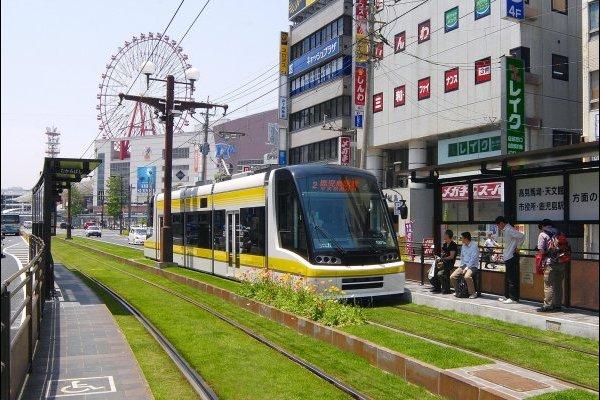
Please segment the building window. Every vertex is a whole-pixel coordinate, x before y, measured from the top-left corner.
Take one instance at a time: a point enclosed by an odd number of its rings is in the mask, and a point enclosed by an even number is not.
[[[297,192],[290,173],[285,170],[280,170],[276,172],[275,187],[277,223],[278,237],[280,245],[285,249],[289,250],[305,258],[308,258],[307,240],[306,231],[301,208]]]
[[[345,56],[333,60],[313,70],[293,79],[290,84],[290,96],[294,96],[318,86],[331,81],[341,76],[349,75],[351,73],[352,65],[351,57]]]
[[[315,162],[334,161],[338,160],[338,138],[333,138],[331,139],[289,149],[289,164],[291,165],[309,163]]]
[[[588,15],[589,33],[594,33],[598,32],[599,28],[599,0],[588,3]]]
[[[350,35],[352,24],[351,16],[345,15],[329,23],[315,32],[309,35],[301,41],[292,46],[290,54],[291,54],[290,60],[294,60],[306,53],[328,41],[342,35]]]
[[[560,13],[566,15],[568,14],[568,0],[551,0],[551,6],[552,11]]]
[[[568,57],[563,56],[555,54],[552,54],[552,78],[557,80],[568,81],[569,79],[569,61]]]
[[[213,213],[213,249],[215,250],[226,251],[226,231],[225,222],[226,222],[224,210],[215,210]]]
[[[524,64],[525,72],[531,72],[530,57],[530,48],[522,46],[510,50],[510,55],[515,58],[522,60]]]
[[[562,146],[579,143],[581,142],[581,132],[572,132],[556,130],[552,130],[553,147],[557,147]]]
[[[190,158],[189,153],[189,148],[185,147],[186,148],[177,147],[172,149],[172,159],[175,159]],[[165,153],[165,150],[163,148],[162,152],[162,156],[164,160]]]
[[[592,108],[598,109],[599,97],[599,70],[596,70],[589,73],[589,95],[590,103],[593,103]]]
[[[350,96],[341,96],[322,103],[297,112],[290,115],[290,130],[291,132],[295,131],[319,124],[327,120],[350,116]]]
[[[130,162],[116,162],[110,164],[110,176],[117,176],[121,178],[124,187],[128,187],[130,183]]]

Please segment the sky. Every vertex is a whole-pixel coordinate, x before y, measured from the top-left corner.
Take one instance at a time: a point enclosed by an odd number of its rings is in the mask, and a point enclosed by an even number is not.
[[[105,0],[99,1],[49,0],[1,1],[1,188],[19,186],[31,189],[39,176],[45,151],[45,131],[47,126],[56,126],[61,133],[60,157],[79,157],[98,133],[97,102],[98,86],[111,56],[124,42],[141,33],[162,32],[181,0]],[[279,32],[288,29],[288,2],[284,0],[211,0],[206,8],[181,45],[191,64],[201,71],[195,94],[196,99],[217,98],[266,72],[278,62]],[[186,0],[166,34],[175,39],[181,37],[204,4],[206,0]],[[233,118],[277,107],[275,91],[232,115]],[[225,98],[232,110],[273,88],[278,84],[265,86],[271,78],[240,98]]]

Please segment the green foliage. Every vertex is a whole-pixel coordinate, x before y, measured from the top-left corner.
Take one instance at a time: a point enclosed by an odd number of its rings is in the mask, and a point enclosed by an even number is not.
[[[336,286],[324,287],[327,283],[322,280],[320,289],[314,285],[308,284],[304,278],[293,278],[287,274],[276,278],[266,269],[257,274],[247,274],[242,277],[242,284],[238,292],[244,296],[273,306],[279,309],[331,326],[359,325],[365,322],[362,308],[345,304],[335,298],[342,293]]]
[[[71,189],[71,205],[70,203],[72,217],[78,216],[83,213],[84,209],[84,199],[82,194],[78,187],[72,184]]]
[[[595,394],[581,390],[574,389],[567,390],[549,393],[533,397],[529,400],[591,400],[598,399],[598,396]]]
[[[106,196],[106,213],[110,216],[116,219],[120,216],[122,208],[122,200],[121,195],[123,182],[121,176],[110,176],[107,183],[108,190]]]

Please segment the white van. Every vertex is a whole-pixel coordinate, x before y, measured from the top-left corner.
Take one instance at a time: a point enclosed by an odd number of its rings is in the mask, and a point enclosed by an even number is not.
[[[128,237],[128,243],[130,244],[139,245],[143,245],[147,237],[147,233],[148,231],[146,227],[131,227]]]

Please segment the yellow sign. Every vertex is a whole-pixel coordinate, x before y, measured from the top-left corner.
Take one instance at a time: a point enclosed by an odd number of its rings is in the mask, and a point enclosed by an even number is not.
[[[307,8],[317,1],[315,0],[289,0],[289,17],[290,19],[303,10]]]
[[[367,62],[369,54],[369,41],[366,35],[362,34],[356,33],[356,38],[355,61],[358,62]]]
[[[288,75],[288,52],[289,48],[288,41],[288,32],[280,32],[280,48],[279,65],[279,69],[280,75]]]

